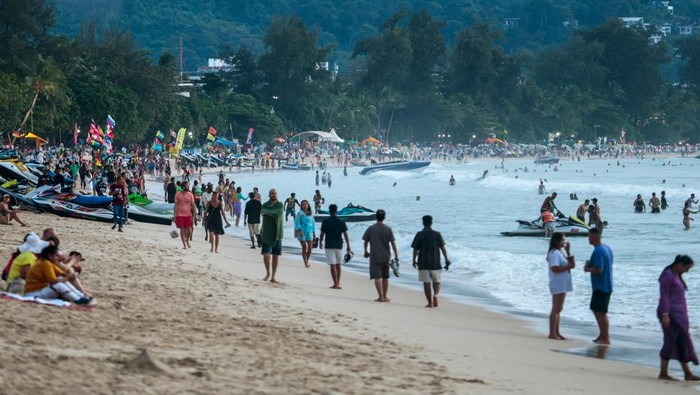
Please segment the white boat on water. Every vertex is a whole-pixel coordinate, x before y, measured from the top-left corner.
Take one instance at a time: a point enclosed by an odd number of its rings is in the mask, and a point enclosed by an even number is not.
[[[405,171],[414,170],[426,167],[432,163],[429,161],[392,161],[390,162],[378,163],[367,166],[363,168],[360,172],[361,175],[364,175],[379,171],[391,170],[392,171]]]

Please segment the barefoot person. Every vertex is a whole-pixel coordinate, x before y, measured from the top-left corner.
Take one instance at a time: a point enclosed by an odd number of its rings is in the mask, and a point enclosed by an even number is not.
[[[197,214],[194,197],[189,190],[189,183],[185,180],[181,185],[182,190],[175,194],[174,203],[174,215],[173,219],[176,225],[180,230],[180,234],[183,245],[183,249],[191,248],[190,242],[193,230],[194,222],[194,216]]]
[[[380,209],[376,211],[376,223],[367,228],[363,236],[364,244],[364,257],[369,259],[369,265],[370,279],[374,280],[378,296],[377,302],[391,302],[387,296],[389,280],[389,264],[391,256],[390,245],[393,250],[395,261],[398,262],[398,254],[394,236],[391,228],[384,224],[386,214],[384,210]]]
[[[220,235],[225,234],[222,219],[230,226],[230,224],[226,217],[226,214],[223,208],[217,192],[212,192],[211,199],[207,204],[204,214],[206,221],[209,234],[210,252],[218,253],[219,239]]]
[[[669,361],[673,359],[679,361],[684,372],[684,378],[688,381],[699,381],[700,377],[693,374],[688,365],[688,361],[698,365],[698,358],[695,352],[689,328],[689,321],[685,294],[687,290],[687,285],[681,276],[690,270],[694,264],[693,260],[687,255],[677,255],[672,263],[664,268],[659,278],[660,288],[660,295],[657,310],[657,316],[660,320],[663,331],[663,345],[660,351],[661,358],[659,379],[666,380],[677,380],[668,374]]]
[[[244,213],[244,226],[248,226],[250,241],[251,239],[251,249],[256,249],[256,238],[258,241],[258,246],[261,247],[260,242],[260,220],[262,205],[261,201],[257,199],[254,192],[249,192],[249,201],[246,203]]]
[[[608,312],[608,307],[613,288],[612,279],[613,254],[611,248],[601,242],[601,230],[598,228],[591,228],[588,235],[589,243],[595,247],[589,261],[584,268],[584,272],[591,274],[592,295],[590,304],[590,308],[593,312],[599,328],[600,334],[593,342],[600,344],[610,344]]]
[[[322,223],[319,244],[319,248],[324,249],[324,238],[326,242],[325,247],[325,253],[328,266],[329,265],[333,283],[330,289],[341,289],[340,283],[341,271],[341,253],[343,246],[343,237],[347,245],[346,248],[347,255],[351,253],[351,249],[347,231],[348,229],[346,223],[337,217],[337,212],[338,208],[336,204],[331,204],[328,209],[330,214],[329,218],[324,219]]]
[[[569,271],[575,268],[574,258],[570,253],[570,244],[565,238],[563,233],[555,232],[550,239],[549,250],[546,257],[548,264],[549,289],[552,295],[552,306],[549,321],[549,338],[557,340],[566,340],[559,332],[560,322],[560,314],[563,309],[566,293],[573,291],[571,273]],[[563,247],[566,253],[562,252]]]
[[[440,290],[440,284],[442,268],[440,257],[440,251],[445,259],[445,267],[448,268],[450,264],[447,254],[443,237],[440,232],[432,230],[433,217],[429,215],[422,216],[422,221],[424,228],[415,235],[411,246],[413,249],[413,267],[418,269],[419,273],[419,280],[423,283],[424,291],[428,304],[424,307],[429,308],[438,307],[438,297]]]
[[[262,213],[262,252],[266,273],[263,281],[278,282],[275,278],[282,249],[283,227],[283,219],[284,213],[283,204],[277,198],[277,190],[272,188],[269,192],[269,200],[262,204],[261,215]]]
[[[0,219],[0,223],[4,222],[5,220],[8,225],[13,219],[22,225],[21,226],[25,227],[29,226],[27,223],[23,222],[21,218],[19,217],[18,210],[14,210],[10,208],[10,194],[5,194],[2,199],[0,203]]]
[[[302,200],[299,212],[294,217],[294,234],[298,241],[300,242],[302,250],[302,257],[306,268],[310,268],[309,260],[313,246],[313,241],[316,237],[315,230],[315,223],[309,202],[306,200]]]

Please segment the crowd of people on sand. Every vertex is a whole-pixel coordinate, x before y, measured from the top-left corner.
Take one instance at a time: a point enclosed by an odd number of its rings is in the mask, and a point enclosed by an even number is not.
[[[45,300],[62,300],[76,305],[92,307],[96,305],[96,301],[90,292],[86,290],[80,280],[85,259],[79,251],[71,251],[67,254],[61,249],[58,234],[53,228],[46,228],[40,236],[32,232],[25,235],[22,242],[11,256],[2,273],[2,279],[7,284],[6,291],[12,294],[19,294],[29,298],[37,298]]]

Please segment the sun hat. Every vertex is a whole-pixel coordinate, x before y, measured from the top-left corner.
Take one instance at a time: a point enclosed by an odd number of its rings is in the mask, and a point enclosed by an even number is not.
[[[36,254],[40,254],[45,247],[49,246],[48,242],[42,240],[37,234],[32,232],[27,235],[23,244],[18,247],[20,252],[26,252],[28,251]]]

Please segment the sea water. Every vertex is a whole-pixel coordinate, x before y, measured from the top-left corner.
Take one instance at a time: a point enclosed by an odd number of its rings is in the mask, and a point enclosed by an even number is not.
[[[483,305],[527,317],[542,329],[551,306],[546,259],[548,240],[544,237],[506,237],[499,233],[517,228],[516,219],[533,220],[539,216],[539,208],[545,196],[538,194],[539,180],[544,180],[548,193],[557,192],[556,206],[565,214],[573,216],[584,199],[597,198],[603,220],[609,223],[602,239],[614,252],[614,289],[609,312],[613,341],[643,351],[639,353],[628,351],[616,359],[654,365],[661,338],[656,312],[659,273],[681,252],[699,260],[697,239],[700,235],[700,224],[685,232],[682,223],[683,202],[699,187],[697,174],[700,169],[700,160],[672,158],[642,159],[601,159],[564,160],[556,166],[535,165],[528,159],[506,159],[501,167],[500,161],[489,160],[464,163],[434,163],[422,170],[409,172],[385,171],[363,176],[357,167],[348,167],[348,176],[343,176],[342,168],[331,168],[332,186],[315,185],[315,171],[244,171],[225,174],[246,192],[258,187],[265,201],[269,188],[276,188],[281,202],[294,192],[297,198],[311,201],[315,190],[319,189],[325,200],[324,209],[333,202],[341,208],[349,203],[387,211],[386,223],[393,228],[398,247],[401,266],[400,284],[418,288],[417,272],[411,266],[413,235],[422,228],[421,217],[428,214],[434,217],[434,228],[442,233],[452,265],[443,275],[443,296],[451,295],[454,299]],[[598,335],[589,307],[591,278],[582,270],[592,251],[586,237],[570,237],[571,249],[578,265],[572,272],[574,292],[568,294],[562,316],[565,331],[586,338]],[[700,335],[700,278],[692,269],[685,277],[689,288],[687,293],[692,335]],[[372,222],[348,223],[354,257],[346,268],[367,274],[367,261],[362,258],[362,233]],[[658,214],[634,213],[632,203],[638,193],[648,202],[653,191],[660,197],[662,189],[666,191],[669,208]],[[293,236],[291,216],[285,230],[285,246],[299,246]],[[229,233],[247,238],[245,229],[228,229]],[[216,175],[206,175],[203,181],[217,183]],[[457,185],[449,186],[450,175],[455,177]],[[577,194],[579,200],[569,200],[571,193]]]

